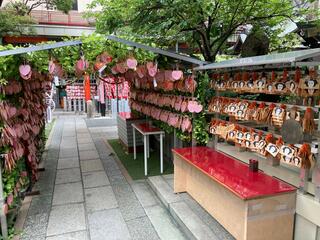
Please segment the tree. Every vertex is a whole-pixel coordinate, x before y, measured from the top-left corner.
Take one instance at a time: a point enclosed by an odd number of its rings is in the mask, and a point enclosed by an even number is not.
[[[33,10],[41,6],[51,7],[52,6],[56,7],[59,10],[65,12],[63,13],[68,13],[69,10],[71,10],[74,2],[74,0],[14,0],[7,4],[5,7],[6,10],[11,10],[15,11],[16,14],[20,16],[25,16],[30,14],[32,10]]]
[[[95,16],[97,29],[100,33],[111,32],[125,32],[131,34],[136,34],[147,38],[159,44],[170,44],[176,41],[186,42],[195,51],[200,51],[206,61],[215,61],[217,54],[224,48],[228,38],[235,33],[238,28],[248,25],[252,25],[260,28],[266,32],[280,23],[289,19],[293,20],[298,16],[302,16],[302,11],[306,11],[306,8],[299,9],[291,0],[239,0],[235,1],[231,0],[125,0],[121,1],[115,0],[95,0],[91,5],[92,8],[102,6],[102,12],[91,12],[88,16]],[[299,3],[300,6],[306,3]]]
[[[31,34],[33,33],[33,29],[30,24],[34,23],[35,22],[29,18],[31,17],[23,16],[17,16],[9,12],[4,11],[0,11],[0,19],[2,19],[0,22],[0,37],[7,36],[16,36],[24,34]]]

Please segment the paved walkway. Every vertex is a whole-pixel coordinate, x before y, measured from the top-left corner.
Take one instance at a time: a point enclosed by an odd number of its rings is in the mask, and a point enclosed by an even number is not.
[[[45,172],[41,173],[40,180],[36,183],[35,188],[41,191],[41,195],[33,197],[24,225],[24,229],[20,240],[79,240],[146,239],[151,240],[156,239],[177,240],[185,238],[166,210],[161,204],[145,180],[128,182],[122,173],[110,150],[103,141],[108,138],[117,138],[115,123],[103,124],[106,120],[86,121],[82,116],[68,115],[58,117],[54,128],[45,163]]]

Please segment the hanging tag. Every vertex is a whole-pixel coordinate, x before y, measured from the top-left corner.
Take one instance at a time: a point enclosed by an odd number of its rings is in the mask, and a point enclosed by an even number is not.
[[[54,82],[56,86],[59,86],[60,85],[58,76],[54,76]]]
[[[106,69],[107,65],[103,65],[98,71],[99,72],[99,76],[101,76],[102,72]]]
[[[155,89],[157,86],[157,82],[155,78],[153,78],[153,85]]]

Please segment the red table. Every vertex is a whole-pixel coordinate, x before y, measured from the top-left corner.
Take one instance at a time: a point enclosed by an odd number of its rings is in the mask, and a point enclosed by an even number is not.
[[[147,160],[150,156],[149,140],[149,136],[152,135],[160,135],[160,169],[161,175],[163,172],[163,141],[164,131],[151,125],[148,123],[134,123],[136,124],[132,124],[133,134],[134,159],[136,159],[136,136],[135,132],[136,130],[142,134],[144,139],[144,164],[145,176],[147,176]]]
[[[296,191],[296,188],[280,180],[274,178],[261,172],[251,172],[248,167],[249,166],[222,153],[206,147],[195,147],[191,148],[172,149],[173,151],[205,174],[227,188],[242,199],[252,199],[262,197],[275,195],[281,193]]]
[[[131,120],[138,119],[137,115],[136,117],[132,112],[119,112],[118,115],[119,117],[126,121],[127,120]]]
[[[295,207],[295,200],[296,188],[282,181],[272,177],[262,172],[251,172],[247,165],[229,156],[222,153],[206,147],[192,147],[190,148],[173,149],[174,159],[174,192],[187,192],[215,218],[237,239],[269,239],[278,240],[292,239]]]

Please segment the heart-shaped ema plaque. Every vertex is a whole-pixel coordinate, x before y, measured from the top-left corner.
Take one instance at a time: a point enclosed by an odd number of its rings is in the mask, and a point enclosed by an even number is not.
[[[136,69],[137,65],[138,64],[136,59],[132,58],[128,58],[130,59],[127,59],[126,63],[129,69]]]
[[[178,70],[174,71],[172,71],[172,79],[176,81],[176,80],[180,80],[182,78],[183,74],[183,72]]]
[[[53,73],[55,69],[55,63],[53,61],[49,61],[48,70],[50,74],[54,74]]]
[[[21,77],[25,80],[27,80],[31,78],[32,71],[31,70],[31,66],[27,64],[23,65],[20,65],[19,68],[19,72]]]

